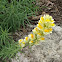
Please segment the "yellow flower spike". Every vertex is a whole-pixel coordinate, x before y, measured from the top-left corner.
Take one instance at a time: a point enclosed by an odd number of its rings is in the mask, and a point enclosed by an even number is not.
[[[49,32],[49,30],[47,29],[45,29],[44,32]]]
[[[52,31],[52,28],[50,28],[49,31]]]
[[[28,37],[25,37],[25,40],[28,41]]]
[[[44,21],[44,18],[42,17],[41,16],[40,20]]]
[[[46,39],[43,37],[39,39],[44,40]]]
[[[18,43],[20,43],[24,40],[22,39],[17,40],[20,42]]]
[[[41,29],[43,29],[43,27],[39,24],[36,26]]]
[[[45,40],[44,36],[50,33],[52,33],[52,27],[55,26],[54,22],[55,22],[53,18],[52,17],[52,16],[47,15],[49,14],[45,14],[45,15],[41,17],[37,25],[37,27],[35,27],[32,31],[33,34],[29,34],[27,38],[26,36],[25,39],[21,39],[17,40],[19,41],[19,46],[23,48],[24,46],[25,48],[25,44],[28,44],[30,47],[30,45],[39,44],[39,41]],[[29,45],[28,43],[29,41]]]

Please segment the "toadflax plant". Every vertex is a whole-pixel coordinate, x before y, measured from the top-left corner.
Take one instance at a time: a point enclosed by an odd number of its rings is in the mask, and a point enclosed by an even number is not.
[[[24,38],[26,39],[20,39],[19,38],[18,43],[22,50],[23,47],[29,46],[29,47],[36,44],[39,44],[39,41],[41,41],[45,40],[44,36],[50,33],[52,33],[52,27],[54,27],[55,26],[54,21],[54,19],[52,18],[53,17],[47,14],[43,15],[45,16],[41,16],[39,21],[36,27],[32,30],[32,34],[30,34],[26,37]]]

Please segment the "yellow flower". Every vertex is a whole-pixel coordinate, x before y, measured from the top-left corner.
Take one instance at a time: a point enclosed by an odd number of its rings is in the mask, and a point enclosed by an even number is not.
[[[33,39],[34,37],[34,35],[32,34],[30,34],[28,35],[30,39]]]
[[[38,28],[37,27],[32,30],[34,32],[32,33],[37,33],[38,32]]]
[[[33,41],[30,41],[30,43],[33,43]]]
[[[42,17],[41,16],[40,20],[44,21],[44,18]]]
[[[25,44],[25,42],[21,42],[24,44]]]
[[[19,42],[19,45],[20,47],[24,47],[25,46],[25,42],[23,41],[22,40],[20,44]]]
[[[28,37],[25,37],[25,40],[28,41]]]
[[[36,25],[38,26],[38,28],[42,29],[43,28],[40,24]]]
[[[51,22],[54,22],[54,20],[51,20]]]
[[[39,39],[44,40],[46,39],[43,37]]]
[[[42,23],[38,22],[39,25]]]
[[[34,28],[34,30],[38,31],[38,28],[36,28],[38,27]]]
[[[43,21],[39,20],[38,24],[42,24],[42,22]]]
[[[41,33],[37,33],[37,37],[38,39],[42,37],[42,34]]]
[[[18,43],[20,43],[24,40],[22,39],[17,40],[20,42]]]
[[[49,32],[49,30],[47,29],[45,29],[44,32]]]
[[[46,19],[46,22],[50,22],[50,20],[48,19]]]
[[[56,25],[53,23],[49,25],[54,26]]]
[[[50,17],[47,13],[45,17],[47,18],[51,18]]]
[[[33,36],[35,35],[31,34],[31,38],[35,37]]]
[[[50,28],[49,31],[52,31],[52,28]]]
[[[41,33],[39,33],[37,34],[41,36]]]

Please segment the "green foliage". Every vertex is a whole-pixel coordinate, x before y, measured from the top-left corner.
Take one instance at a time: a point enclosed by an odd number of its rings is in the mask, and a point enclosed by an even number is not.
[[[2,46],[4,44],[6,46],[10,45],[8,44],[12,42],[11,39],[11,37],[8,37],[9,33],[8,34],[8,30],[5,29],[4,31],[1,26],[0,29],[0,46]]]
[[[5,29],[4,31],[0,26],[0,59],[4,60],[8,58],[9,59],[15,55],[19,50],[20,48],[18,46],[17,42],[13,42],[15,41],[9,36],[8,30]]]
[[[0,0],[0,60],[4,60],[1,62],[4,62],[7,58],[10,59],[12,58],[10,57],[13,57],[21,48],[18,47],[18,43],[14,41],[12,37],[11,37],[9,32],[11,31],[11,32],[16,30],[21,28],[19,27],[21,26],[25,26],[25,24],[29,23],[30,19],[29,21],[28,16],[30,16],[35,15],[35,11],[37,11],[37,6],[34,5],[36,4],[32,3],[36,1],[34,0]]]
[[[15,30],[20,28],[21,25],[24,26],[26,25],[23,23],[29,23],[28,16],[36,15],[35,14],[36,9],[37,11],[37,6],[34,6],[36,5],[32,3],[36,1],[34,0],[18,0],[20,1],[15,0],[11,0],[10,4],[8,1],[9,0],[0,0],[0,24],[4,29],[6,27],[7,28],[11,27],[10,31],[15,31]],[[5,27],[4,28],[4,26],[5,26]]]

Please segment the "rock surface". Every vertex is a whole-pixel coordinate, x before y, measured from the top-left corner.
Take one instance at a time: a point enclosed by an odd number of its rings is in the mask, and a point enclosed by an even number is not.
[[[18,57],[17,55],[13,60],[12,58],[12,62],[62,62],[62,28],[59,26],[57,26],[53,28],[53,32],[50,34],[44,37],[46,38],[45,41],[46,42],[40,42],[39,45],[35,45],[31,47],[33,48],[29,49],[28,48],[27,46],[24,50],[24,53],[19,53],[21,52],[17,53]]]

